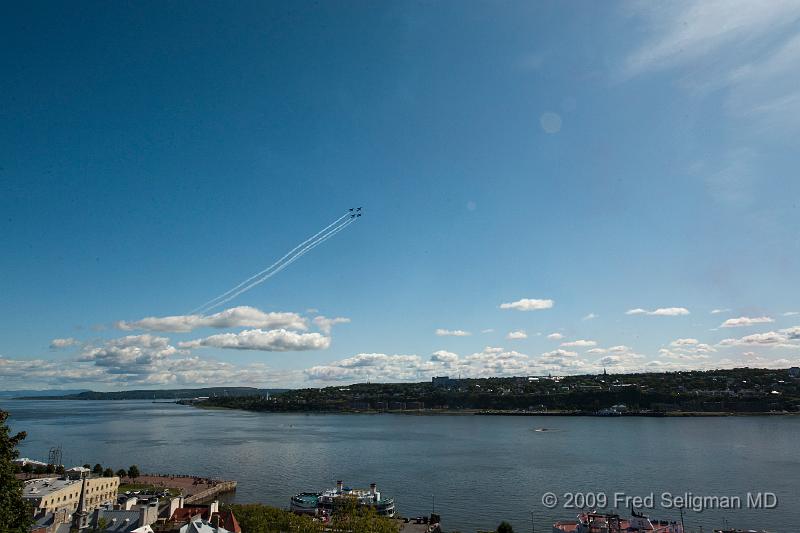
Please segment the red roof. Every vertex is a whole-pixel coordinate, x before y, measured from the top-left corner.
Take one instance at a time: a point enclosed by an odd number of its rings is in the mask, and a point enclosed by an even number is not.
[[[215,523],[213,517],[218,516],[220,517],[219,525],[225,529],[234,533],[242,533],[241,528],[232,511],[231,510],[218,512],[213,514],[212,517],[211,524]]]
[[[196,516],[200,516],[201,519],[208,520],[209,516],[209,507],[205,506],[200,507],[185,507],[176,509],[171,518],[172,521],[183,522],[187,521]]]

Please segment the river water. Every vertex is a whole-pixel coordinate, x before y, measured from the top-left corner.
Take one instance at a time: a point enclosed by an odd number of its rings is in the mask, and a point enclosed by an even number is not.
[[[681,519],[675,498],[689,493],[703,510],[685,510],[686,529],[709,532],[715,527],[764,528],[775,532],[800,533],[800,417],[645,418],[523,417],[447,415],[268,414],[221,410],[203,410],[174,404],[143,401],[38,401],[2,400],[0,408],[11,412],[10,427],[29,433],[20,450],[23,456],[43,460],[51,447],[61,445],[65,464],[99,463],[116,469],[136,463],[142,472],[191,474],[239,481],[234,500],[287,507],[291,494],[333,487],[337,478],[354,487],[366,487],[374,480],[385,495],[394,497],[398,512],[407,517],[429,513],[435,507],[447,531],[473,532],[479,529],[494,529],[501,520],[509,520],[517,531],[551,531],[553,521],[573,519],[578,509],[564,507],[572,492],[574,503],[602,503],[603,496],[625,516],[626,497],[653,498],[653,509],[644,509],[652,518]],[[778,503],[771,509],[748,508],[748,494],[773,493]],[[559,498],[556,508],[546,508],[541,499],[549,491]],[[735,506],[734,496],[741,499],[741,509],[719,509],[706,507]],[[699,501],[697,497],[728,497],[732,499]]]

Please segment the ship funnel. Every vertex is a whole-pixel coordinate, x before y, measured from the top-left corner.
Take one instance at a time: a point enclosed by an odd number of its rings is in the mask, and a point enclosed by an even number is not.
[[[338,480],[337,483],[337,490],[341,492],[341,490],[342,492],[344,487],[343,482],[342,480]]]

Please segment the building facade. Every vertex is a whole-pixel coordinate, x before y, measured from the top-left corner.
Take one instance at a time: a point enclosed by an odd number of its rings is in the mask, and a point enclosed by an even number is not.
[[[80,479],[58,478],[40,478],[26,481],[24,485],[23,496],[34,508],[34,512],[37,516],[47,513],[52,513],[63,509],[70,513],[76,510],[80,499],[82,483]],[[86,478],[85,499],[86,510],[92,510],[105,503],[115,503],[120,479],[117,477]]]

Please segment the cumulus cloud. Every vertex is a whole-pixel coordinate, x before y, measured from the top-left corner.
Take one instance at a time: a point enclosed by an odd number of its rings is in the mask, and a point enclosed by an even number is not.
[[[548,335],[547,336],[548,339],[551,340],[559,340],[563,339],[564,336],[561,333],[555,332]]]
[[[794,327],[788,328],[780,330],[780,333],[787,336],[788,339],[793,340],[800,340],[800,326],[796,326]]]
[[[774,322],[773,318],[765,316],[757,317],[746,317],[742,316],[742,317],[727,319],[719,327],[725,328],[742,327]]]
[[[578,355],[577,352],[560,349],[556,349],[548,352],[542,353],[542,358],[554,358],[559,357],[557,358],[568,357],[574,357]]]
[[[448,367],[457,364],[459,360],[459,356],[455,353],[443,350],[438,350],[431,355],[430,361],[437,363],[441,363]]]
[[[391,355],[379,353],[361,353],[351,357],[323,365],[314,366],[304,371],[307,378],[312,381],[333,382],[361,382],[370,381],[399,382],[415,380],[420,380],[425,373],[426,365],[418,355]],[[427,369],[432,370],[436,366],[432,363],[428,363]]]
[[[350,323],[352,321],[348,318],[340,317],[332,318],[328,318],[324,316],[318,316],[313,319],[314,324],[325,334],[330,334],[333,326],[340,324]]]
[[[82,351],[78,361],[93,362],[97,366],[106,367],[120,373],[139,374],[149,365],[179,353],[178,349],[171,345],[168,338],[146,334],[132,335],[109,340],[99,346],[87,345]]]
[[[661,357],[686,361],[695,361],[709,358],[710,354],[717,350],[709,345],[701,342],[697,339],[691,338],[680,338],[673,341],[669,344],[669,348],[663,348],[658,351]]]
[[[795,327],[744,336],[740,338],[728,338],[720,341],[716,346],[723,347],[735,346],[742,347],[764,346],[775,348],[800,348],[800,343],[795,342],[800,340],[800,326]]]
[[[677,347],[684,346],[690,346],[699,344],[699,340],[692,338],[680,338],[670,342],[671,346]]]
[[[625,312],[626,315],[637,315],[660,316],[681,316],[690,314],[688,309],[681,307],[672,307],[668,308],[659,308],[652,310],[648,310],[640,308],[631,309]]]
[[[514,330],[516,331],[511,331],[506,335],[506,339],[510,340],[514,340],[527,339],[528,337],[527,333],[525,331],[521,330]]]
[[[210,315],[180,315],[160,317],[147,317],[137,321],[119,321],[114,324],[120,330],[139,330],[169,332],[189,332],[199,328],[207,327],[220,329],[227,328],[243,327],[267,329],[282,329],[307,330],[306,320],[297,313],[289,312],[265,312],[253,307],[245,306],[238,306]]]
[[[561,347],[593,347],[597,345],[597,342],[592,340],[577,340],[561,343]]]
[[[50,344],[50,349],[61,349],[73,346],[79,344],[79,340],[69,337],[71,338],[57,338],[52,340]]]
[[[51,386],[60,387],[66,384],[89,382],[103,383],[113,380],[113,376],[104,369],[85,364],[39,359],[11,359],[0,356],[0,382],[3,388],[13,389],[20,388],[28,388],[42,386]]]
[[[274,371],[261,364],[236,365],[192,356],[187,350],[175,348],[166,337],[145,334],[128,336],[85,344],[76,359],[54,361],[48,360],[17,360],[0,357],[0,386],[8,388],[24,388],[39,387],[58,388],[67,385],[79,384],[93,388],[116,389],[132,386],[150,387],[218,385],[222,384],[260,386],[268,385],[277,386],[302,379],[302,373],[298,371]]]
[[[179,343],[178,347],[185,348],[213,347],[225,349],[271,351],[279,352],[294,351],[320,350],[327,349],[330,345],[330,337],[315,332],[311,333],[299,333],[283,329],[269,330],[254,329],[233,333],[218,334],[203,338]]]
[[[435,334],[438,336],[450,336],[461,337],[470,336],[471,334],[470,332],[462,330],[453,330],[438,328],[440,329],[436,329]]]
[[[536,299],[525,298],[512,302],[500,304],[500,309],[512,309],[522,311],[527,311],[549,309],[554,306],[554,301],[550,299]]]
[[[458,374],[464,377],[521,376],[529,374],[532,369],[530,358],[525,354],[516,351],[488,346],[482,350],[462,357],[455,353],[442,350],[433,353],[428,361],[416,355],[394,355],[378,353],[365,353],[307,369],[305,374],[309,380],[321,382],[359,382],[368,381],[395,382],[428,380],[433,376],[446,372],[451,375]]]
[[[487,346],[481,352],[477,352],[467,356],[464,359],[463,374],[475,377],[505,376],[516,375],[524,375],[528,373],[530,361],[527,355],[513,350],[506,350],[500,347],[493,347]]]

